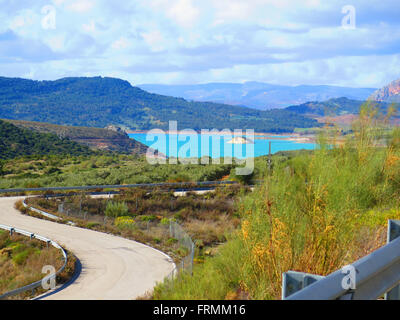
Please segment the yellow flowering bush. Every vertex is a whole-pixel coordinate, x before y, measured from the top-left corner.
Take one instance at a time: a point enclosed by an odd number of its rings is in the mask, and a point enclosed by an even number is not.
[[[114,220],[114,225],[121,228],[129,227],[133,227],[135,226],[135,222],[133,218],[128,216],[121,216],[123,217],[119,217]]]

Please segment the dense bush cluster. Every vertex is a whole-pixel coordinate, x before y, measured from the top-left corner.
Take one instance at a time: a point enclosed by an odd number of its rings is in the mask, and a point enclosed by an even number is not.
[[[234,165],[219,165],[150,165],[144,158],[134,155],[96,154],[91,156],[59,156],[55,155],[47,156],[32,156],[0,162],[0,189],[11,188],[47,187],[58,186],[108,185],[124,184],[170,182],[205,181],[215,181],[229,175]]]

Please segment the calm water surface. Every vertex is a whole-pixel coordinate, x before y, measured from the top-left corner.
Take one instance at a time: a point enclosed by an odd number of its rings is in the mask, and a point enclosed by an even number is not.
[[[255,139],[252,146],[244,144],[230,144],[232,137],[224,135],[189,135],[165,134],[164,138],[154,134],[138,133],[128,134],[132,138],[146,145],[155,149],[169,157],[174,157],[187,158],[207,156],[214,158],[224,157],[225,153],[229,157],[234,156],[241,159],[253,156],[253,152],[255,157],[267,155],[269,150],[269,141],[272,141],[272,153],[283,151],[297,150],[304,149],[311,150],[315,149],[316,145],[312,143],[298,143],[293,141],[283,140],[278,140],[275,138],[285,138],[285,136],[274,136],[275,139]]]

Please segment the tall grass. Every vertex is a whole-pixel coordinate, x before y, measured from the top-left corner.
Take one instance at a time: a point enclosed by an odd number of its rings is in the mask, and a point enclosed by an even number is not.
[[[63,258],[59,250],[51,246],[47,248],[45,243],[37,240],[31,240],[26,237],[17,235],[9,236],[9,234],[0,230],[0,294],[19,288],[39,280],[46,276],[42,272],[42,268],[46,265],[52,265],[57,270],[63,265]],[[68,278],[70,275],[63,275]],[[28,292],[28,297],[31,292]]]
[[[196,267],[193,276],[188,274],[184,273],[177,279],[173,281],[167,279],[163,284],[159,284],[154,290],[153,297],[157,299],[182,300],[188,300],[192,299],[201,300],[223,300],[232,292],[236,292],[237,285],[240,280],[242,262],[239,254],[243,249],[243,244],[238,238],[229,240],[222,248],[218,255],[212,258],[212,263],[205,263]]]
[[[157,299],[206,299],[238,297],[240,292],[245,292],[247,297],[254,299],[279,299],[281,290],[281,276],[283,272],[290,270],[326,275],[372,251],[383,244],[382,216],[394,218],[400,217],[398,210],[386,211],[391,208],[398,208],[400,184],[400,132],[398,128],[390,131],[385,126],[385,119],[380,119],[373,106],[367,105],[361,111],[360,117],[353,127],[353,134],[345,137],[338,135],[336,129],[327,129],[319,138],[319,148],[312,154],[301,154],[287,161],[276,163],[272,173],[265,177],[265,183],[252,194],[246,196],[240,205],[241,227],[233,236],[229,244],[222,249],[218,257],[209,260],[196,270],[193,277],[186,276],[180,277],[174,282],[174,291],[169,291],[170,286],[158,285],[153,296]]]

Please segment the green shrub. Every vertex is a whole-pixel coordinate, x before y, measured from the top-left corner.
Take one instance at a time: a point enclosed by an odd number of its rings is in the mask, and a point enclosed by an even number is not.
[[[166,218],[162,218],[160,222],[161,225],[169,225],[170,223],[170,219]]]
[[[27,250],[25,250],[21,252],[15,255],[14,254],[12,259],[14,263],[18,265],[22,265],[26,260],[29,254],[29,251]]]
[[[174,238],[170,238],[167,240],[167,244],[170,245],[176,244],[178,241],[178,239]]]
[[[152,215],[142,215],[144,216],[140,216],[139,219],[144,222],[152,222],[156,220],[157,218],[156,216]]]
[[[252,184],[256,173],[253,171],[251,174],[247,175],[238,175],[236,174],[236,170],[237,169],[233,168],[230,173],[229,180],[236,181],[242,184],[247,185]]]
[[[90,229],[93,229],[101,225],[102,224],[94,222],[91,222],[87,223],[86,227]]]
[[[129,211],[128,207],[125,202],[115,202],[111,201],[107,203],[105,214],[108,217],[112,217],[114,218],[123,216],[127,216]]]

